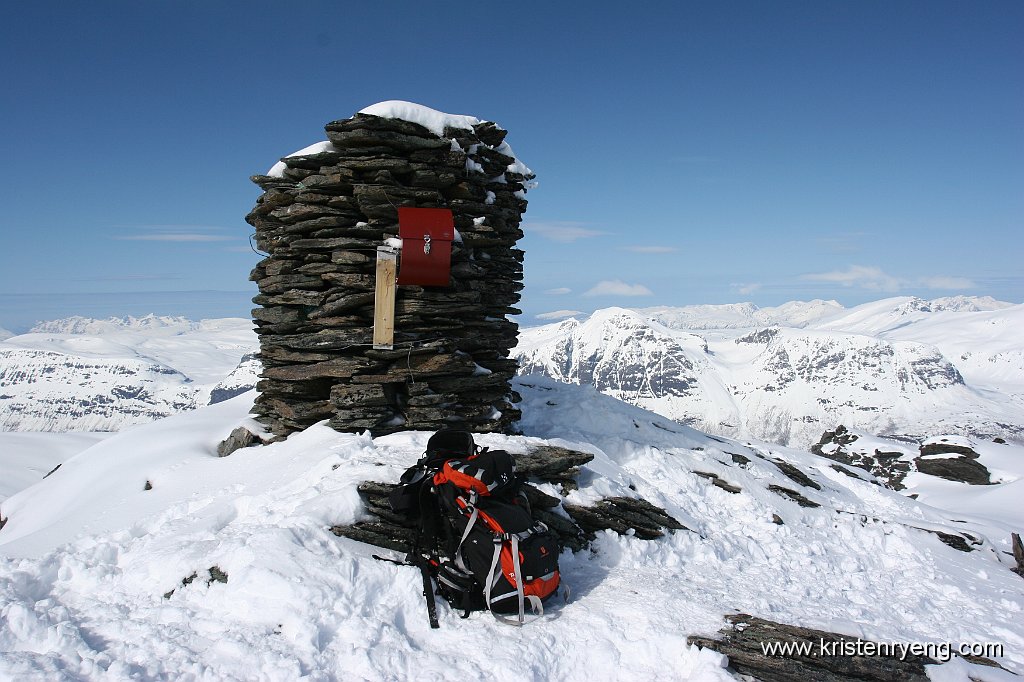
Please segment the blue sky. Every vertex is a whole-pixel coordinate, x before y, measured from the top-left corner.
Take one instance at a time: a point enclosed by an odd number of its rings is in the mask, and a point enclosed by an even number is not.
[[[0,61],[5,65],[0,122],[3,245],[0,249],[0,325],[19,332],[34,320],[66,315],[181,314],[192,316],[247,316],[254,290],[246,276],[256,261],[243,219],[260,192],[247,176],[267,170],[279,157],[323,138],[323,125],[378,101],[404,98],[444,111],[494,120],[510,130],[509,143],[539,177],[525,220],[526,280],[521,325],[558,310],[751,301],[761,306],[830,297],[848,306],[890,295],[984,295],[1024,302],[1024,2],[743,2],[561,3],[125,2],[8,4],[0,30]]]

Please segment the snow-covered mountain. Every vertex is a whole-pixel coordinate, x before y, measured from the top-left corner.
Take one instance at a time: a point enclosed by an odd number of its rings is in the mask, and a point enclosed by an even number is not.
[[[959,658],[927,669],[933,680],[1007,680],[1024,671],[1024,582],[1011,571],[1010,532],[1024,526],[1020,504],[1024,450],[1012,444],[972,443],[994,478],[988,487],[944,481],[942,500],[976,491],[970,507],[952,510],[930,504],[935,479],[917,474],[907,480],[917,500],[883,488],[867,473],[809,453],[760,442],[739,442],[706,435],[580,386],[569,386],[541,377],[519,379],[515,387],[523,397],[523,436],[479,435],[478,444],[520,453],[536,445],[557,445],[593,454],[573,491],[546,489],[564,501],[587,505],[607,496],[643,497],[678,519],[687,528],[651,541],[607,531],[598,533],[589,551],[563,552],[558,561],[572,598],[548,605],[542,619],[514,629],[479,611],[466,619],[439,601],[440,630],[428,627],[419,572],[372,558],[382,550],[331,534],[330,526],[368,518],[356,489],[362,480],[394,481],[422,452],[430,433],[405,432],[374,439],[365,434],[338,434],[321,423],[280,442],[216,457],[215,445],[238,425],[249,426],[253,393],[113,435],[68,460],[49,477],[0,504],[0,679],[387,679],[590,680],[617,679],[736,680],[724,655],[686,643],[690,635],[714,636],[730,614],[743,613],[880,642],[968,644],[998,644],[984,653],[1007,670],[970,664]]]
[[[151,314],[138,318],[132,316],[114,317],[103,320],[78,316],[73,316],[56,320],[39,322],[32,327],[29,333],[50,334],[100,335],[126,331],[139,331],[146,330],[157,333],[178,334],[197,330],[203,326],[203,322],[196,322],[180,316],[159,316]]]
[[[516,352],[524,375],[546,374],[561,381],[594,385],[603,392],[711,433],[735,437],[748,436],[777,443],[807,446],[838,424],[915,441],[937,432],[1021,438],[1024,432],[1024,349],[1018,340],[1024,328],[1024,306],[959,297],[928,302],[910,298],[887,299],[848,310],[832,302],[793,303],[763,311],[749,304],[642,310],[610,309],[598,311],[583,321],[574,319],[522,331]]]
[[[236,367],[223,379],[216,384],[210,392],[209,405],[224,401],[253,389],[258,381],[262,368],[256,352],[250,352],[243,356]]]
[[[859,306],[837,316],[819,321],[813,327],[822,331],[840,331],[877,337],[885,340],[918,342],[934,346],[955,366],[970,386],[997,394],[1007,394],[1018,408],[1024,404],[1024,306],[998,302],[988,298],[953,297],[928,302],[912,298],[889,299]]]
[[[638,309],[641,314],[674,329],[710,330],[715,329],[745,329],[768,326],[804,327],[818,320],[842,313],[846,309],[834,300],[825,301],[817,299],[809,302],[795,301],[786,303],[776,307],[761,308],[751,303],[694,305],[682,307],[654,307]]]
[[[746,304],[598,311],[588,318],[523,330],[517,352],[526,375],[543,374],[574,383],[590,383],[607,393],[715,434],[752,437],[806,447],[839,424],[880,434],[918,439],[940,432],[1021,438],[1024,409],[1024,346],[1018,340],[1024,327],[1024,307],[982,298],[955,297],[930,301],[905,297],[886,299],[847,310],[834,301],[791,302],[769,309]],[[0,342],[0,430],[115,430],[237,395],[255,384],[260,363],[249,356],[258,346],[250,321],[239,319],[192,321],[183,318],[151,317],[101,320],[71,318],[37,325],[32,332]]]
[[[0,341],[2,341],[15,335],[14,333],[0,326]]]
[[[194,322],[183,318],[151,317],[98,320],[78,317],[39,324],[31,332],[0,341],[0,431],[112,431],[207,404],[216,385],[238,366],[240,358],[255,349],[256,341],[251,321],[236,318]]]

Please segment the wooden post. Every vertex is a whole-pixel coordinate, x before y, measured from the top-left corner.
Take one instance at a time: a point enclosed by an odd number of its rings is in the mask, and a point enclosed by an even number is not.
[[[377,250],[373,345],[374,349],[393,350],[397,270],[397,249],[389,246],[379,246]]]

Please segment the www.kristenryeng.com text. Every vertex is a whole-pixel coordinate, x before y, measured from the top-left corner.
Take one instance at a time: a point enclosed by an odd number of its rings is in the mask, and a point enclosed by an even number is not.
[[[894,657],[904,662],[908,656],[923,656],[942,663],[948,662],[954,655],[999,658],[1004,655],[1004,647],[1001,643],[985,642],[966,642],[962,643],[942,642],[909,642],[897,641],[881,642],[859,639],[849,639],[827,640],[821,638],[816,642],[810,640],[761,642],[762,653],[767,656],[776,657],[830,657],[835,656]]]

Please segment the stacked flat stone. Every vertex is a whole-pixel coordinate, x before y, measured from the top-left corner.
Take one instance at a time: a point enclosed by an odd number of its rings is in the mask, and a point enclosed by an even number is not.
[[[254,311],[263,367],[255,409],[259,420],[280,438],[324,419],[341,432],[371,431],[375,436],[405,429],[431,430],[450,425],[478,432],[509,432],[520,415],[510,383],[517,365],[508,355],[517,342],[518,325],[506,316],[519,314],[523,252],[516,247],[531,172],[516,161],[503,141],[507,131],[488,121],[465,128],[445,128],[441,136],[412,121],[361,114],[325,125],[328,141],[314,148],[319,151],[286,157],[269,174],[251,177],[264,191],[246,220],[255,228],[256,247],[269,255],[250,273],[259,288]],[[449,287],[398,286],[396,298],[394,350],[372,349],[376,248],[399,234],[397,206],[452,209],[456,230]]]

